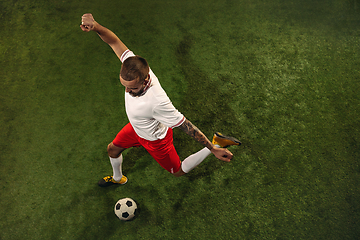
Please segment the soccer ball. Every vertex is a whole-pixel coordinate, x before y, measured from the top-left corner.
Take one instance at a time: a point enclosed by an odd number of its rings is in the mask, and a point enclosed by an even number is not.
[[[131,220],[135,216],[137,208],[137,205],[135,201],[130,198],[125,198],[118,200],[118,201],[115,205],[115,206],[114,210],[117,217],[121,220],[126,221]]]

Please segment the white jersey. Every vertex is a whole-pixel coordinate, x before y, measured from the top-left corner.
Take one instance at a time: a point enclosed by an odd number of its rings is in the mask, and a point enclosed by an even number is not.
[[[129,93],[125,92],[125,103],[126,111],[129,121],[137,134],[140,137],[150,141],[154,141],[165,137],[169,128],[179,127],[185,120],[185,117],[176,109],[163,89],[154,73],[150,70],[150,80],[142,95],[135,97],[131,96]],[[129,57],[136,55],[128,49],[122,55],[120,59],[122,63]]]

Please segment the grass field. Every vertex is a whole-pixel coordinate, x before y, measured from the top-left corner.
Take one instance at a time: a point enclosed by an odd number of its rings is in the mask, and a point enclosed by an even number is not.
[[[0,2],[0,216],[0,240],[35,239],[315,239],[357,239],[360,234],[360,45],[360,2],[356,0],[239,0],[190,0],[77,1],[9,0]],[[124,109],[123,89],[118,79],[120,63],[109,47],[94,33],[83,33],[79,27],[82,14],[91,12],[97,21],[115,32],[132,51],[146,58],[175,106],[210,138],[216,130],[240,138],[242,147],[229,147],[235,156],[231,163],[224,163],[211,156],[185,177],[175,178],[161,167],[141,148],[125,150],[123,172],[130,179],[126,185],[119,187],[99,188],[96,181],[112,172],[106,149],[107,145],[128,121]],[[121,222],[115,217],[113,209],[117,199],[132,197],[140,206],[140,214],[133,222]],[[174,129],[175,146],[182,160],[202,147],[178,129]]]

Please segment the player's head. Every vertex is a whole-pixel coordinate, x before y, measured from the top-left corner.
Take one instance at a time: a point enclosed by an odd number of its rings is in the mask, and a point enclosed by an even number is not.
[[[149,79],[149,66],[146,60],[139,56],[134,56],[126,59],[123,63],[120,72],[120,80],[121,84],[125,87],[125,91],[134,97],[142,94],[147,83]]]
[[[149,73],[149,66],[147,62],[144,58],[141,57],[136,55],[137,56],[130,57],[125,60],[122,64],[122,66],[120,72],[120,76],[126,81],[138,80],[140,82],[144,81],[147,77]]]

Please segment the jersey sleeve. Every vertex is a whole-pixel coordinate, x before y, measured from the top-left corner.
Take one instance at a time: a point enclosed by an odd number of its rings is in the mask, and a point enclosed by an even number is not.
[[[153,117],[160,122],[165,125],[171,128],[179,127],[186,119],[183,114],[180,113],[173,105],[170,100],[169,101],[163,102],[156,106],[153,110]]]
[[[131,51],[128,49],[121,55],[120,59],[122,63],[128,58],[136,55]]]

